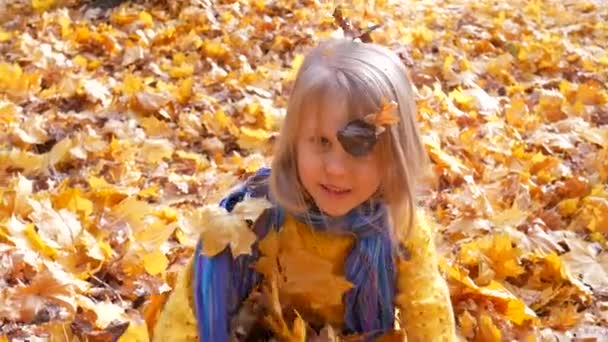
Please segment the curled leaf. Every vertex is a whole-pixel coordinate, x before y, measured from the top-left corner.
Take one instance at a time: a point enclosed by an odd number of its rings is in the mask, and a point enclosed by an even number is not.
[[[399,116],[395,114],[397,107],[397,103],[394,101],[388,101],[384,98],[382,98],[379,111],[375,113],[369,114],[364,117],[364,121],[375,126],[379,131],[376,133],[381,133],[386,125],[387,126],[394,125],[400,121]]]

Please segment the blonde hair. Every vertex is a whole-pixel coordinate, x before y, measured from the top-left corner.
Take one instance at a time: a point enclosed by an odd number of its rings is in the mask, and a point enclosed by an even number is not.
[[[390,126],[379,138],[380,161],[384,167],[379,196],[388,204],[391,232],[394,238],[400,239],[407,236],[414,225],[416,184],[428,162],[417,124],[413,88],[404,66],[396,54],[388,49],[378,45],[343,39],[333,39],[321,43],[310,51],[305,58],[299,70],[290,96],[286,116],[276,146],[270,181],[270,194],[277,203],[288,210],[299,212],[306,210],[305,199],[307,195],[299,179],[297,167],[297,135],[303,114],[313,115],[304,108],[311,105],[321,106],[328,101],[336,101],[336,93],[344,100],[349,116],[353,119],[378,111],[382,100],[396,101],[400,123]]]

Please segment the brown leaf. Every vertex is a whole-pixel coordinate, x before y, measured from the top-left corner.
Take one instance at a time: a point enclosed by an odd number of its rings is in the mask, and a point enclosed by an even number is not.
[[[22,322],[29,323],[33,321],[37,315],[49,305],[54,304],[63,308],[72,315],[76,313],[76,303],[74,299],[75,288],[70,282],[65,279],[59,279],[54,276],[53,273],[47,270],[36,275],[31,284],[13,289],[10,293],[8,300],[16,311],[16,318]]]

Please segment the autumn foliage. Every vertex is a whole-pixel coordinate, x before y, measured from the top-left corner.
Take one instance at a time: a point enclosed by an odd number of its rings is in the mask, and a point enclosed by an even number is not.
[[[188,1],[129,1],[106,11],[72,0],[24,0],[0,3],[0,266],[0,340],[38,336],[52,340],[147,341],[158,312],[201,233],[206,237],[205,252],[213,255],[228,245],[239,253],[248,253],[254,237],[246,224],[267,204],[251,202],[229,215],[216,204],[235,182],[267,163],[283,116],[290,87],[305,50],[327,36],[346,36],[387,45],[401,56],[415,85],[421,131],[433,166],[428,191],[420,197],[420,205],[430,210],[438,223],[437,242],[442,256],[441,269],[449,283],[460,336],[473,341],[568,339],[585,337],[592,341],[608,335],[608,37],[608,6],[605,1],[523,1],[354,1],[342,7],[320,1]]]

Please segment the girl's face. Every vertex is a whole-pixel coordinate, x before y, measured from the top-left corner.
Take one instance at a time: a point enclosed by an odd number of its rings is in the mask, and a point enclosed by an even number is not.
[[[331,216],[342,216],[370,198],[379,188],[381,181],[381,176],[379,152],[376,147],[367,155],[360,157],[356,157],[346,152],[342,147],[337,138],[337,132],[349,122],[347,112],[338,106],[330,106],[318,115],[308,110],[302,113],[301,125],[297,141],[297,162],[299,178],[304,188],[313,199],[320,210]]]

